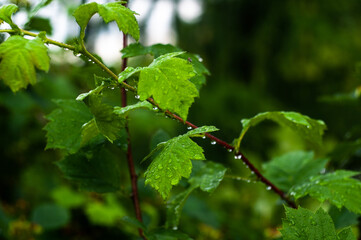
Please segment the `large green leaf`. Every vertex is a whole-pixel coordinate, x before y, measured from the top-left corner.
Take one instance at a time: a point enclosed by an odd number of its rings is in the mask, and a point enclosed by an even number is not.
[[[237,148],[239,148],[240,143],[243,138],[245,134],[249,129],[251,127],[255,126],[261,122],[265,120],[271,120],[283,126],[289,127],[291,129],[308,141],[315,144],[320,145],[322,141],[322,136],[326,128],[326,126],[324,122],[320,120],[315,120],[296,112],[284,112],[267,112],[261,113],[250,119],[242,119],[241,121],[243,128],[239,138],[237,142]]]
[[[47,136],[47,142],[46,149],[55,148],[64,149],[71,153],[78,151],[81,146],[81,142],[82,126],[90,120],[92,119],[92,114],[84,103],[74,100],[56,100],[55,102],[59,107],[45,117],[49,120],[47,125],[43,128],[47,131],[46,138]]]
[[[338,239],[343,240],[356,240],[356,238],[352,231],[350,227],[346,228],[342,230],[338,233]]]
[[[192,65],[187,60],[174,57],[183,53],[179,53],[172,53],[164,55],[156,59],[147,67],[141,69],[138,86],[138,93],[141,101],[143,101],[152,96],[162,109],[167,109],[180,115],[183,119],[187,118],[189,108],[194,101],[194,98],[199,96],[198,91],[194,84],[188,80],[195,75]]]
[[[162,55],[169,53],[182,51],[181,49],[172,45],[168,44],[157,44],[149,46],[144,46],[139,43],[134,43],[121,50],[122,54],[123,52],[122,58],[134,57],[135,56],[150,54],[157,58]],[[188,53],[183,53],[177,57],[190,61],[194,68],[196,75],[189,79],[191,82],[196,85],[197,89],[200,89],[202,85],[206,83],[206,75],[210,75],[209,71],[203,64],[198,56],[194,54]]]
[[[0,56],[1,60],[0,67],[0,79],[4,80],[5,84],[9,86],[13,92],[15,92],[22,88],[26,88],[28,84],[36,84],[36,73],[35,68],[45,71],[48,71],[49,67],[49,58],[47,52],[47,48],[39,37],[32,40],[27,39],[20,36],[12,36],[0,45]]]
[[[18,29],[18,26],[14,24],[11,18],[12,14],[13,14],[18,11],[18,6],[17,6],[14,4],[8,4],[0,7],[0,19],[7,23],[14,29]],[[1,24],[1,21],[0,22]]]
[[[211,162],[207,162],[193,161],[193,170],[190,179],[187,181],[191,184],[186,190],[180,193],[167,203],[167,215],[166,228],[175,228],[178,226],[183,207],[186,201],[192,192],[194,190],[198,188],[202,190],[207,192],[211,192],[215,190],[223,179],[226,169],[224,166],[218,163]]]
[[[331,218],[322,208],[318,209],[315,214],[311,211],[300,207],[296,209],[285,207],[286,211],[286,217],[283,221],[283,228],[281,231],[284,240],[307,240],[311,239],[316,240],[336,240],[340,239],[345,240],[351,238],[347,238],[353,233],[348,232],[347,231],[345,235],[340,233],[337,237],[336,231]]]
[[[98,145],[93,145],[83,149],[77,153],[72,155],[69,155],[62,160],[56,163],[63,173],[66,178],[73,181],[78,184],[81,189],[98,192],[100,193],[111,192],[118,190],[120,186],[120,171],[117,160],[110,152],[106,150],[103,144]]]
[[[318,175],[325,167],[329,159],[314,159],[314,155],[313,152],[295,151],[296,152],[291,152],[278,157],[273,158],[271,161],[263,165],[264,171],[265,169],[264,176],[267,178],[283,191],[288,192],[292,186],[303,184],[304,182],[308,182],[309,178],[312,176]]]
[[[73,15],[81,28],[81,38],[85,37],[84,36],[85,29],[90,19],[95,13],[99,13],[99,14],[104,20],[107,23],[114,21],[117,23],[119,30],[126,34],[129,33],[135,40],[139,41],[139,27],[135,17],[136,13],[132,11],[126,7],[122,5],[122,2],[115,2],[100,4],[94,2],[90,3],[81,5],[74,11]]]
[[[150,185],[158,191],[165,200],[168,197],[172,186],[178,184],[178,183],[182,177],[189,178],[192,170],[192,164],[191,160],[205,160],[203,153],[203,149],[190,139],[191,136],[196,136],[199,134],[210,131],[213,131],[217,128],[211,127],[203,127],[192,130],[183,135],[171,139],[166,142],[158,144],[155,150],[153,150],[151,154],[146,157],[147,158],[158,151],[160,153],[155,157],[145,173],[146,178],[145,183]]]
[[[361,182],[351,177],[359,174],[359,172],[340,170],[335,172],[311,178],[310,181],[299,186],[296,186],[290,190],[291,194],[297,199],[309,195],[312,197],[317,199],[322,202],[326,200],[333,204],[339,208],[344,207],[353,212],[360,214],[361,212]]]

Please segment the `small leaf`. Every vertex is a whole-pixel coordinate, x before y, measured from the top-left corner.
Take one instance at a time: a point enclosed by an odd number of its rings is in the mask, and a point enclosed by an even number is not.
[[[36,74],[35,67],[39,69],[39,70],[48,71],[49,67],[49,58],[47,52],[47,48],[39,37],[32,40],[26,39],[20,36],[11,36],[4,42],[0,46],[0,56],[1,60],[0,67],[0,79],[4,80],[5,84],[9,86],[13,92],[15,92],[22,88],[26,88],[28,84],[36,84]]]
[[[182,177],[189,178],[192,168],[192,164],[191,160],[205,160],[203,153],[203,149],[189,138],[193,134],[185,134],[171,139],[166,142],[160,143],[157,147],[150,155],[155,153],[156,151],[160,151],[158,155],[154,159],[144,174],[146,178],[145,183],[150,185],[158,191],[165,200],[168,197],[172,186],[178,184],[178,183]]]
[[[137,42],[139,39],[139,27],[135,17],[136,13],[122,5],[122,2],[115,2],[103,4],[97,4],[95,2],[81,5],[72,13],[81,29],[80,39],[84,39],[85,29],[89,21],[94,14],[97,13],[103,18],[106,23],[113,21],[117,23],[119,30],[126,34],[129,33]]]
[[[195,165],[192,174],[191,178],[189,179],[189,183],[194,186],[200,187],[201,191],[211,192],[215,190],[223,179],[225,173],[227,169],[221,164],[207,161],[209,162],[204,163],[202,162],[195,162],[194,165]]]
[[[303,184],[304,182],[308,182],[310,177],[317,175],[324,169],[329,159],[314,159],[314,155],[313,152],[295,151],[283,155],[279,157],[274,158],[269,162],[263,165],[264,170],[265,168],[264,176],[272,182],[279,188],[284,191],[288,192],[292,186]]]
[[[265,112],[261,113],[250,119],[244,119],[241,121],[243,128],[240,136],[238,140],[236,148],[239,148],[240,143],[249,128],[255,126],[261,122],[265,120],[271,120],[281,125],[282,126],[286,126],[293,130],[297,133],[302,137],[308,141],[315,144],[320,145],[322,141],[322,136],[326,128],[326,126],[324,122],[320,120],[315,120],[296,112]]]
[[[91,95],[99,95],[106,86],[105,85],[103,81],[101,85],[96,87],[96,88],[91,90],[88,92],[80,94],[76,99],[76,100],[81,101],[82,101],[87,97]]]
[[[17,6],[13,4],[7,4],[9,5],[4,5],[0,7],[0,19],[9,24],[12,28],[13,29],[19,29],[17,25],[14,24],[11,18],[11,17],[14,13],[18,11],[18,6]]]
[[[213,126],[201,126],[203,127],[199,127],[187,132],[186,135],[192,137],[194,137],[198,135],[202,135],[202,136],[207,132],[212,132],[220,130]]]
[[[342,230],[338,233],[338,239],[343,240],[356,240],[356,238],[352,231],[350,227],[346,228]]]
[[[322,202],[328,200],[332,204],[339,208],[344,207],[353,212],[360,214],[361,212],[361,182],[350,177],[360,174],[358,172],[348,171],[342,170],[338,170],[333,173],[329,173],[324,175],[318,176],[311,178],[309,182],[302,184],[302,185],[293,187],[290,191],[293,196],[297,199],[309,195],[314,198]]]
[[[113,192],[118,190],[120,186],[120,170],[116,158],[111,155],[104,147],[102,144],[94,146],[89,146],[89,148],[83,149],[77,153],[72,155],[69,155],[62,160],[56,163],[66,178],[78,184],[80,188],[89,191],[94,191],[100,193]]]
[[[53,0],[43,0],[39,3],[30,11],[29,18],[33,18],[37,13],[40,9],[50,4]]]
[[[189,108],[194,101],[194,98],[199,96],[198,91],[194,84],[188,80],[195,75],[192,65],[185,60],[175,57],[183,52],[179,53],[172,53],[164,55],[154,60],[149,66],[142,69],[140,73],[138,88],[138,93],[140,96],[140,100],[143,101],[152,96],[162,109],[167,109],[178,114],[185,120],[187,117]]]
[[[51,35],[52,33],[52,27],[50,23],[50,20],[46,18],[36,17],[34,17],[29,20],[24,27],[25,30],[45,31],[47,34]]]
[[[146,235],[147,239],[152,240],[193,240],[189,236],[177,230],[161,229],[155,229],[148,233],[146,233]]]
[[[89,110],[84,103],[74,100],[56,100],[55,102],[59,107],[45,117],[49,120],[47,125],[43,129],[47,131],[46,138],[47,136],[47,142],[46,149],[55,148],[64,149],[71,153],[74,153],[78,151],[81,145],[81,140],[82,128],[83,124],[87,122],[92,119],[92,115]]]
[[[67,209],[64,208],[60,206],[53,204],[44,204],[35,208],[32,215],[32,222],[41,225],[44,229],[49,230],[60,228],[64,226],[68,223],[70,219],[70,215]]]
[[[140,67],[135,68],[131,67],[128,67],[118,75],[118,82],[120,83],[124,81],[130,77],[134,74],[141,71],[143,69]]]
[[[114,107],[114,113],[120,115],[124,117],[128,115],[130,111],[142,108],[142,109],[146,109],[151,110],[153,109],[152,104],[146,101],[142,101],[132,105],[129,105],[125,107]]]
[[[307,240],[311,239],[316,240],[338,240],[336,233],[331,217],[321,208],[314,213],[311,211],[300,207],[296,209],[285,207],[286,213],[286,217],[283,221],[283,229],[280,229],[284,240]]]

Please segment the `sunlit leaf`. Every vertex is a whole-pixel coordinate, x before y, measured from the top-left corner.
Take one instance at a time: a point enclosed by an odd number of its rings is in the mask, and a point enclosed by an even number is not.
[[[8,4],[0,7],[0,19],[7,23],[14,29],[18,29],[18,26],[14,24],[11,18],[11,17],[14,13],[18,11],[19,7],[14,4]]]
[[[12,36],[0,45],[0,56],[1,60],[0,65],[0,78],[10,87],[13,92],[15,92],[22,88],[26,88],[30,84],[36,84],[36,73],[35,68],[48,72],[50,59],[47,53],[47,48],[39,37],[32,40],[27,39],[20,36]]]

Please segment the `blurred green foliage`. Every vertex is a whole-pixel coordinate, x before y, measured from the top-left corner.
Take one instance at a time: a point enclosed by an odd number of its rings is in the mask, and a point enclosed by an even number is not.
[[[289,130],[281,128],[271,122],[266,122],[249,131],[240,148],[258,168],[274,158],[293,150],[314,150],[315,159],[329,158],[328,170],[342,168],[357,171],[361,170],[361,130],[360,93],[361,67],[359,63],[361,54],[361,2],[356,0],[342,1],[323,1],[203,0],[203,13],[198,22],[186,23],[176,16],[175,25],[178,46],[186,51],[200,55],[211,74],[189,112],[188,119],[198,125],[213,125],[221,130],[215,134],[231,143],[242,130],[241,119],[252,117],[260,112],[281,110],[301,112],[315,119],[322,119],[328,127],[322,147],[316,149]],[[24,91],[14,94],[0,82],[0,121],[1,125],[0,150],[0,238],[11,239],[137,239],[137,225],[124,220],[123,216],[134,216],[130,195],[129,175],[124,153],[112,146],[106,146],[120,166],[119,189],[115,194],[98,194],[79,191],[62,176],[54,163],[63,157],[63,152],[45,150],[45,133],[42,129],[47,121],[44,116],[56,108],[53,99],[74,99],[80,94],[94,88],[93,75],[107,76],[90,62],[76,61],[71,53],[55,50],[50,54],[53,60],[49,73],[37,72],[38,83]],[[206,159],[221,163],[227,167],[225,178],[211,195],[201,191],[193,191],[183,207],[179,228],[195,239],[278,239],[284,209],[277,195],[265,189],[243,165],[218,145],[211,145],[208,140],[195,139],[205,150]],[[136,110],[129,115],[134,157],[139,178],[139,187],[144,223],[151,229],[165,224],[166,206],[160,196],[148,186],[144,186],[144,174],[147,164],[139,163],[158,143],[185,132],[185,127],[181,124],[148,111]],[[358,233],[359,224],[356,216],[349,212],[331,208],[330,213],[338,229],[353,224],[353,230]],[[43,30],[50,31],[47,19],[34,19],[25,26],[31,30]],[[302,206],[315,210],[321,206],[319,202],[307,198],[299,200]],[[87,39],[91,38],[107,25],[89,25]],[[109,93],[106,100],[110,105],[120,105],[120,95]],[[134,58],[129,65],[147,65],[149,58]],[[31,11],[31,1],[15,1],[26,11]],[[175,188],[174,195],[184,191],[181,184]],[[59,214],[52,223],[50,212]],[[129,103],[135,103],[134,95],[129,94]],[[264,165],[270,176],[271,165]],[[120,71],[120,62],[112,67]],[[344,225],[342,219],[347,219],[350,224]],[[322,207],[329,209],[329,205],[325,202]],[[58,1],[63,4],[71,4],[66,1]],[[305,152],[299,155],[312,155]]]

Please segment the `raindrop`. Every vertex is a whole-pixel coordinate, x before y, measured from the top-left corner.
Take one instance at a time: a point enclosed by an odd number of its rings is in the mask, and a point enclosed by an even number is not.
[[[200,57],[198,58],[199,62],[203,62],[203,58]]]
[[[163,168],[162,164],[159,164],[158,167],[158,169],[162,169]]]
[[[74,56],[79,57],[82,55],[79,53],[78,53]]]
[[[135,95],[135,99],[140,99],[140,96],[139,95]]]
[[[126,87],[125,90],[127,93],[129,91]]]
[[[157,107],[153,107],[153,111],[154,109],[155,111],[159,109]]]
[[[241,159],[242,157],[242,155],[235,155],[235,157],[233,158],[237,159]]]
[[[188,126],[187,129],[190,130],[193,128],[190,126]]]
[[[255,174],[254,171],[251,171],[251,175]]]
[[[202,139],[206,139],[206,136],[203,136]]]
[[[270,190],[273,188],[270,186],[269,186],[265,189]]]
[[[228,152],[232,152],[234,150],[232,149],[228,149]]]
[[[88,59],[88,62],[91,62],[91,59]]]
[[[115,90],[114,89],[116,88],[114,86],[109,89]]]
[[[216,144],[216,141],[211,141],[211,144],[214,145]]]
[[[179,228],[176,226],[175,226],[171,229],[176,230]]]
[[[293,196],[295,195],[295,192],[291,192],[290,195]]]
[[[252,181],[249,179],[247,179],[246,182],[249,183]]]

